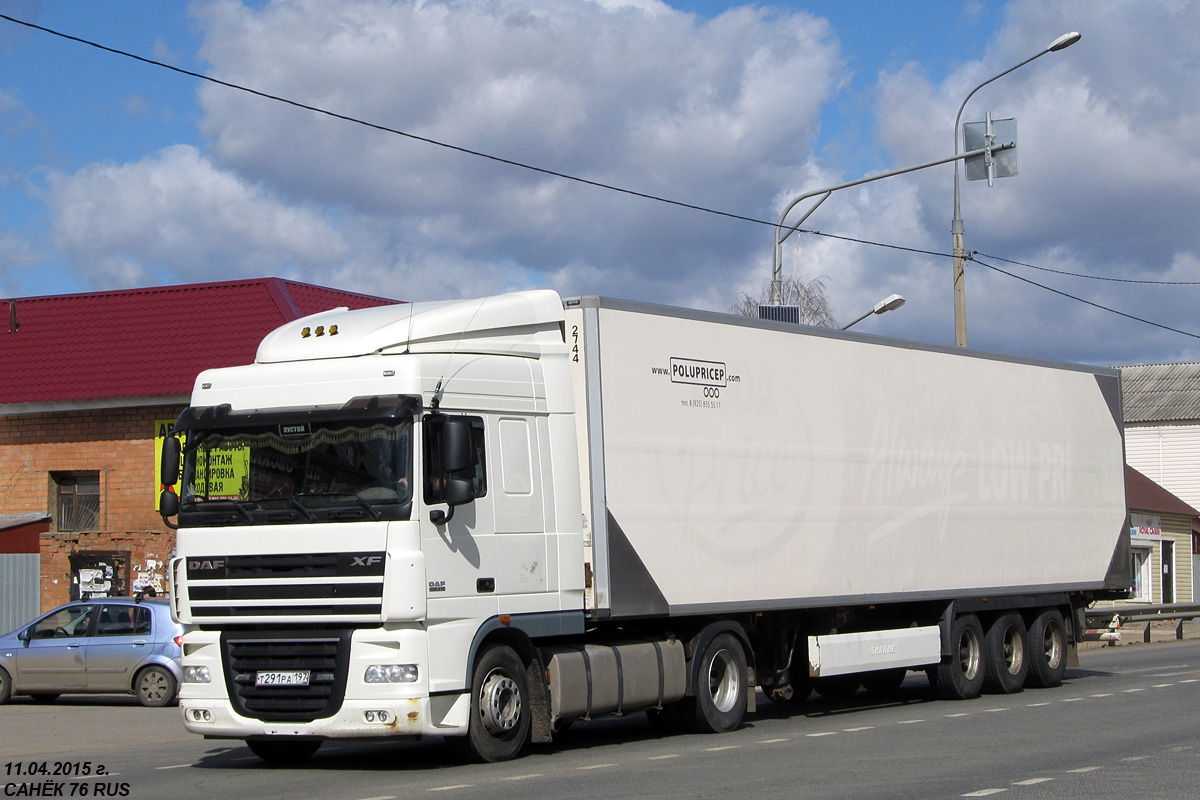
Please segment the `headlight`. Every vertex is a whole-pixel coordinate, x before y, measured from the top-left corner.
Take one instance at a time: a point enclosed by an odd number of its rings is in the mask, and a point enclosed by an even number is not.
[[[204,666],[186,666],[183,670],[183,679],[185,683],[202,683],[206,684],[211,682],[210,674],[208,668]]]
[[[364,677],[365,683],[403,683],[416,682],[418,678],[418,670],[417,665],[409,664],[393,665],[372,665],[367,668]]]

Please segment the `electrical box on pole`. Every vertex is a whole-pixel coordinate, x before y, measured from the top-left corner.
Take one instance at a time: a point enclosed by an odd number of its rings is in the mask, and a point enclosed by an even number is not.
[[[969,151],[983,149],[983,154],[964,159],[966,180],[976,180],[987,179],[989,186],[993,185],[993,178],[1017,176],[1017,125],[1015,119],[992,120],[990,112],[984,122],[964,123],[963,128],[964,134],[964,150]],[[1012,143],[1010,147],[1000,150],[999,146]]]

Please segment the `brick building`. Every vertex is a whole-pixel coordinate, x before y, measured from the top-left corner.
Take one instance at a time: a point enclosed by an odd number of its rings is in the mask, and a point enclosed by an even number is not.
[[[17,299],[0,302],[8,312],[8,324],[0,335],[0,524],[0,556],[0,581],[6,606],[45,610],[81,596],[123,595],[142,589],[167,590],[167,566],[175,539],[155,510],[158,489],[156,443],[185,406],[197,372],[206,368],[252,363],[260,338],[282,323],[338,306],[366,308],[396,301],[273,278],[252,280]]]

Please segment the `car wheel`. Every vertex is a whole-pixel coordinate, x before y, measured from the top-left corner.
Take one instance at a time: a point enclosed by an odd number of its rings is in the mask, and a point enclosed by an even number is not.
[[[472,683],[471,717],[466,737],[447,737],[446,742],[459,757],[475,762],[488,763],[510,760],[518,755],[529,737],[531,722],[530,697],[525,665],[515,651],[505,645],[495,645],[481,652],[474,669]]]
[[[0,667],[0,705],[7,703],[10,699],[12,694],[12,686],[10,674],[4,668]]]
[[[134,690],[138,700],[145,707],[162,707],[168,705],[175,699],[177,687],[176,679],[169,671],[160,666],[149,666],[142,670],[135,679]]]

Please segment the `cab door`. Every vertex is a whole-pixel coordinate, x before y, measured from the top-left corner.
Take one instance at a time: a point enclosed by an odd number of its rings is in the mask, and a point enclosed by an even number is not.
[[[92,625],[95,606],[91,604],[77,604],[58,609],[27,628],[24,646],[16,650],[15,657],[18,676],[15,682],[18,690],[25,693],[58,692],[84,689],[86,684],[85,645]]]

